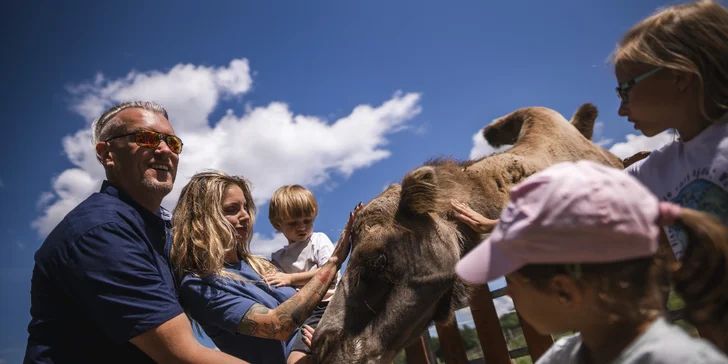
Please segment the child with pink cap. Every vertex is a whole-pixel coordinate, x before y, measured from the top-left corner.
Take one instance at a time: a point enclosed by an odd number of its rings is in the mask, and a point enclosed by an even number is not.
[[[507,289],[520,315],[542,334],[553,334],[572,330],[578,333],[559,339],[536,363],[728,363],[728,358],[712,342],[692,337],[666,319],[662,298],[672,276],[677,290],[686,300],[686,318],[692,322],[714,322],[725,328],[728,303],[727,281],[728,229],[715,217],[667,202],[661,202],[638,181],[621,170],[586,161],[557,164],[529,177],[511,190],[510,198],[489,238],[468,253],[456,266],[456,273],[467,282],[481,285],[505,275],[508,284]],[[657,250],[659,228],[680,223],[686,230],[691,243],[686,251],[682,267],[673,274]]]

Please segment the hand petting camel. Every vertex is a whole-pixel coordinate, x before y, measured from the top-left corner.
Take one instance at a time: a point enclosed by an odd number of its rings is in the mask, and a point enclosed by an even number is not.
[[[451,205],[455,212],[455,217],[462,222],[466,224],[479,233],[489,233],[498,224],[498,220],[489,219],[478,213],[472,209],[466,204],[456,200],[452,200]]]
[[[352,250],[348,265],[335,295],[316,329],[313,340],[313,355],[318,363],[337,363],[344,362],[371,363],[390,362],[399,351],[416,340],[433,320],[442,322],[452,317],[454,310],[464,306],[468,291],[467,286],[455,276],[454,267],[459,259],[480,242],[507,202],[510,188],[525,178],[551,165],[565,161],[588,160],[622,169],[622,160],[591,141],[597,110],[592,104],[584,104],[577,111],[570,122],[556,111],[542,107],[522,108],[499,118],[483,129],[483,136],[492,146],[513,145],[509,150],[479,159],[461,162],[445,158],[432,160],[406,174],[400,184],[393,184],[365,205],[358,214],[352,226]],[[452,199],[467,202],[467,206],[451,203]],[[476,214],[482,216],[482,220],[472,219]]]

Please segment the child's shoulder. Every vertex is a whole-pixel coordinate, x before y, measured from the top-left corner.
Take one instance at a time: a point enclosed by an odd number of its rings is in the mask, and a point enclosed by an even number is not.
[[[332,244],[331,240],[329,238],[325,233],[319,232],[315,232],[311,235],[310,242],[310,243],[314,245],[323,244],[327,243]]]
[[[622,354],[622,362],[633,363],[653,362],[658,363],[668,362],[683,363],[728,363],[728,359],[706,340],[692,337],[680,327],[664,318],[659,318],[649,330],[631,344]]]
[[[581,335],[577,333],[558,338],[552,345],[539,359],[535,364],[565,364],[578,362],[579,351],[582,344]]]

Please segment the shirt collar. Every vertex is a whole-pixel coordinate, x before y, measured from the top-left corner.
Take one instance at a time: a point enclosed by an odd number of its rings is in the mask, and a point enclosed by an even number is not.
[[[104,193],[118,198],[133,207],[142,214],[143,217],[150,217],[150,215],[160,218],[164,221],[169,222],[171,221],[172,215],[168,210],[160,206],[160,207],[156,215],[141,205],[125,192],[107,180],[104,180],[100,189],[100,193]]]

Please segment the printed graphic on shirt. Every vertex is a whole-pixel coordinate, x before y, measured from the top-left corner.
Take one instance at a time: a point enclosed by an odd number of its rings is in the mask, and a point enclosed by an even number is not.
[[[667,200],[685,207],[709,213],[717,217],[724,223],[728,224],[728,192],[725,191],[728,186],[728,173],[723,173],[717,178],[711,178],[716,176],[708,173],[707,169],[695,171],[683,181],[675,188],[680,191],[673,197],[673,193],[669,193],[662,199]],[[675,254],[677,259],[681,260],[688,242],[687,234],[684,229],[678,226],[671,226],[666,229],[667,236]]]

